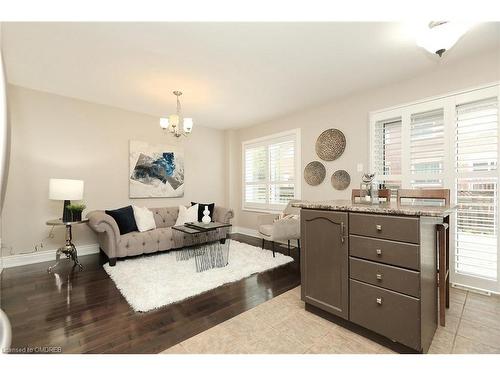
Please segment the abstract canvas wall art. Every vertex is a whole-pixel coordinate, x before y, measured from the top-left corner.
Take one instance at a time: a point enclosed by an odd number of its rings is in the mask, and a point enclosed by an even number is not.
[[[145,142],[131,140],[129,156],[130,163],[129,186],[129,192],[130,198],[173,197],[183,197],[184,193],[184,156],[182,150],[168,145],[152,145]]]

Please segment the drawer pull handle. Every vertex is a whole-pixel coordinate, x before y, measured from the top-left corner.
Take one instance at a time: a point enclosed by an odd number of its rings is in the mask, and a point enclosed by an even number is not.
[[[377,231],[381,231],[382,230],[382,226],[380,225],[376,225],[376,229]]]
[[[378,273],[376,275],[377,280],[382,280],[383,276],[382,274]]]
[[[379,256],[383,255],[382,254],[382,250],[380,249],[376,249],[376,254]]]
[[[382,299],[383,298],[380,297],[376,298],[376,300],[377,304],[382,305]]]

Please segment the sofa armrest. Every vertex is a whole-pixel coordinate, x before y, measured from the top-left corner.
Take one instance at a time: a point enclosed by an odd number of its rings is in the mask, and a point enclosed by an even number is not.
[[[213,219],[214,221],[226,224],[230,224],[231,219],[234,217],[234,211],[231,209],[226,208],[222,207],[216,205],[214,209]]]
[[[118,243],[120,239],[120,232],[117,224],[113,217],[107,214],[103,211],[97,211],[99,210],[90,212],[85,216],[89,219],[88,224],[91,229],[98,234],[101,233],[105,234],[108,238],[109,249],[104,249],[110,258],[116,258],[116,248]]]
[[[263,214],[257,216],[257,224],[259,228],[262,225],[270,225],[274,224],[275,220],[276,220],[280,217],[279,216],[278,214]]]

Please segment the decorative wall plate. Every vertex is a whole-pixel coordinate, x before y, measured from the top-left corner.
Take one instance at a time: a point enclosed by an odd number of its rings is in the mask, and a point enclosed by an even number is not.
[[[350,184],[351,179],[349,174],[347,171],[343,170],[338,170],[333,173],[333,174],[331,178],[331,183],[333,187],[337,190],[345,190]]]
[[[320,159],[327,161],[331,161],[335,160],[342,155],[345,149],[346,145],[346,139],[344,134],[340,130],[331,128],[321,133],[316,142],[315,149],[317,154]]]
[[[312,186],[316,186],[323,182],[326,175],[326,168],[321,162],[317,161],[312,161],[305,166],[304,173],[304,178],[307,183]]]

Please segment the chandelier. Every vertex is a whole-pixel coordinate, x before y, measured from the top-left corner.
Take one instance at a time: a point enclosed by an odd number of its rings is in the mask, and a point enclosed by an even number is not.
[[[177,103],[176,114],[169,115],[168,118],[160,118],[160,126],[163,130],[167,130],[171,133],[176,137],[180,137],[182,135],[186,136],[192,132],[193,124],[193,118],[184,118],[182,114],[181,106],[179,97],[182,95],[182,91],[173,91],[173,93],[177,98]]]

